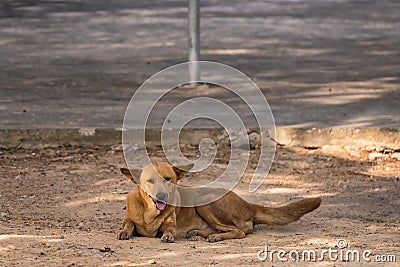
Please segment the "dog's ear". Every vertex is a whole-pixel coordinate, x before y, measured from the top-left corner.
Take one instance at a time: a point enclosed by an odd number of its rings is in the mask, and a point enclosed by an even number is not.
[[[177,176],[178,180],[182,179],[188,172],[189,171],[193,168],[194,164],[190,163],[192,164],[183,165],[179,166],[173,166],[173,169]]]
[[[121,173],[125,175],[130,181],[136,184],[138,183],[136,179],[139,179],[140,177],[140,170],[132,170],[132,174],[131,171],[129,169],[125,168],[120,168]]]

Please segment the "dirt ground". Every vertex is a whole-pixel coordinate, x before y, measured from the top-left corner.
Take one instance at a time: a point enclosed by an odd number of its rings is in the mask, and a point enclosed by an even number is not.
[[[229,240],[217,243],[198,241],[178,240],[172,244],[164,244],[158,239],[138,237],[128,241],[118,241],[115,234],[120,230],[126,193],[132,186],[119,172],[119,167],[124,166],[123,152],[119,146],[111,147],[64,147],[40,150],[0,150],[0,212],[0,266],[204,266],[209,265],[232,266],[241,265],[272,266],[288,265],[277,260],[260,262],[256,253],[267,245],[271,249],[279,250],[334,249],[339,239],[346,239],[350,249],[372,250],[371,259],[378,255],[395,255],[400,262],[400,160],[398,151],[373,151],[360,148],[343,147],[299,148],[278,147],[271,172],[261,188],[254,194],[248,194],[248,174],[234,190],[249,201],[275,206],[304,197],[321,196],[323,200],[321,207],[291,225],[279,227],[257,226],[255,232],[240,240]],[[217,163],[201,173],[191,175],[186,182],[190,184],[190,180],[203,181],[218,173],[227,160],[223,150]],[[333,261],[325,257],[324,261],[313,263],[318,266],[339,266],[360,265],[360,263]],[[149,150],[155,161],[163,158],[160,148],[154,147]],[[184,147],[184,154],[194,158],[197,153],[196,147]],[[388,264],[372,262],[370,266]]]

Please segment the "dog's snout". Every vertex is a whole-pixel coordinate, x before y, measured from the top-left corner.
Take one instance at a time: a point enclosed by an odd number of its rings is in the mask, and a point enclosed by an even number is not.
[[[167,201],[167,195],[168,197],[167,193],[161,192],[156,194],[156,199],[160,201]]]

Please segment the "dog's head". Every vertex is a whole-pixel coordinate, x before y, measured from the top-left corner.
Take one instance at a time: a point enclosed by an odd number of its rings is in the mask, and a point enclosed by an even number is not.
[[[166,209],[168,205],[168,201],[174,199],[174,195],[176,190],[176,186],[178,180],[182,179],[185,175],[193,166],[193,164],[182,166],[173,166],[164,162],[156,162],[145,167],[140,171],[136,171],[132,170],[132,174],[127,168],[121,168],[121,172],[131,180],[135,184],[139,183],[140,189],[144,191],[147,198],[148,203],[154,205],[157,210],[162,211]],[[137,181],[134,176],[139,177]]]

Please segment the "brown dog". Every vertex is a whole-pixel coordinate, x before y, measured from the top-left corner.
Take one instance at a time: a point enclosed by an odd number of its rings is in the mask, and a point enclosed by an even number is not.
[[[272,208],[246,202],[232,191],[227,191],[223,197],[209,204],[190,207],[181,207],[169,205],[166,202],[179,203],[181,197],[187,198],[207,195],[222,189],[195,189],[189,194],[182,196],[173,184],[177,184],[178,180],[182,179],[188,171],[192,166],[175,167],[167,163],[159,162],[145,167],[140,174],[139,184],[127,196],[126,212],[123,222],[123,229],[118,235],[118,239],[128,239],[136,235],[150,237],[161,236],[162,242],[174,242],[176,236],[184,236],[188,238],[195,236],[205,237],[210,242],[215,242],[227,239],[244,238],[246,234],[252,233],[254,225],[258,224],[277,225],[284,225],[298,220],[301,216],[318,208],[321,202],[321,198],[308,198],[280,207]],[[122,168],[121,172],[136,184],[135,180],[128,169]]]

